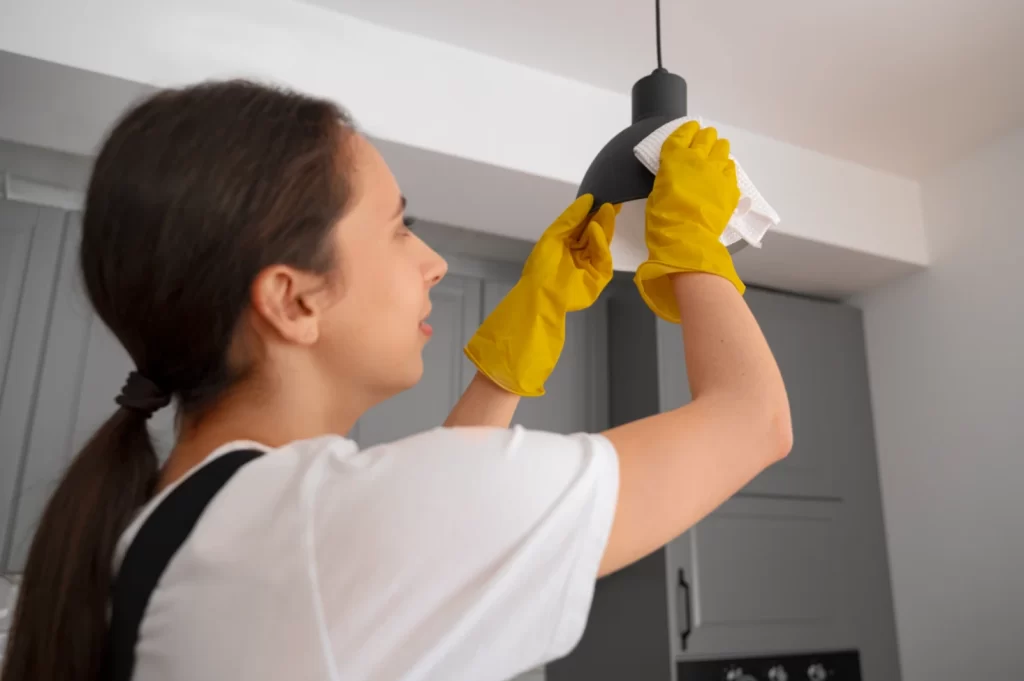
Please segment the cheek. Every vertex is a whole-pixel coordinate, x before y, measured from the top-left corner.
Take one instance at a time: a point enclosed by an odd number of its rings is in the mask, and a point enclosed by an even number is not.
[[[414,264],[410,262],[399,249],[394,249],[398,252],[385,253],[382,257],[365,260],[359,269],[358,278],[353,281],[353,290],[362,306],[370,308],[382,318],[401,324],[400,316],[424,309],[426,304],[425,289],[422,275]]]
[[[426,312],[427,300],[423,278],[417,267],[399,253],[363,254],[362,258],[352,261],[343,271],[342,291],[337,304],[330,311],[330,326],[337,342],[351,346],[376,347],[383,351],[388,346],[404,346],[418,338],[420,321]]]
[[[325,314],[320,347],[324,371],[348,382],[362,383],[387,392],[399,391],[412,386],[421,378],[423,371],[422,353],[425,339],[419,325],[428,307],[427,287],[421,270],[404,248],[385,248],[379,255],[365,250],[357,256],[351,253],[342,264],[339,289],[335,304]]]

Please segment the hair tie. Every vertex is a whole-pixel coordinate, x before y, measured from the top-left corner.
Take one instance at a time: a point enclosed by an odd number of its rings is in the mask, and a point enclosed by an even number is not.
[[[131,371],[119,395],[115,401],[122,407],[144,414],[147,419],[154,413],[171,403],[171,395],[165,392],[155,383],[136,371]]]

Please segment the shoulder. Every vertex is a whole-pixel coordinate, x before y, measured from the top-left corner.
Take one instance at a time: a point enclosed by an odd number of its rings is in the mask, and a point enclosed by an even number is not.
[[[357,545],[369,540],[350,524],[352,518],[361,518],[377,533],[385,528],[399,546],[410,535],[432,534],[440,528],[458,527],[467,535],[494,533],[503,527],[512,532],[523,531],[557,508],[571,514],[571,509],[597,503],[614,509],[618,491],[618,459],[610,442],[602,436],[583,433],[564,435],[515,427],[510,429],[476,427],[472,428],[435,428],[402,439],[362,449],[346,438],[326,437],[296,442],[270,452],[241,473],[224,494],[223,504],[232,506],[225,522],[235,523],[238,516],[253,519],[254,527],[313,528],[334,540],[343,532]]]
[[[530,430],[517,426],[509,429],[483,427],[436,428],[392,442],[356,451],[346,455],[332,455],[331,459],[339,467],[360,469],[373,466],[377,477],[392,475],[399,478],[411,476],[424,481],[438,481],[441,477],[450,483],[471,477],[479,486],[492,476],[510,483],[516,478],[542,476],[556,484],[564,484],[585,472],[613,471],[617,475],[618,463],[613,445],[601,435],[582,433],[567,435]]]
[[[400,508],[412,504],[429,506],[432,499],[446,499],[469,507],[488,505],[502,499],[522,505],[524,495],[533,500],[556,498],[572,486],[607,485],[618,489],[618,459],[610,442],[602,436],[583,433],[564,435],[521,428],[435,428],[398,440],[361,449],[351,440],[332,437],[296,442],[272,452],[249,471],[242,485],[278,485],[280,494],[297,496],[306,504],[349,507],[353,499],[374,500],[379,513],[391,515],[381,507],[388,503]]]
[[[145,520],[174,489],[186,483],[197,471],[230,451],[246,448],[260,448],[265,454],[241,468],[211,502],[189,543],[219,553],[233,544],[229,537],[245,540],[262,534],[288,536],[317,517],[373,516],[376,522],[394,522],[397,516],[426,518],[425,510],[443,506],[463,512],[468,509],[520,509],[528,514],[555,502],[569,491],[603,488],[614,499],[618,484],[618,461],[611,443],[600,435],[584,434],[563,435],[515,427],[510,429],[475,427],[471,428],[435,428],[399,440],[361,449],[353,440],[340,436],[322,436],[272,448],[252,443],[233,443],[217,449],[203,464],[149,502],[121,537],[115,559],[115,569]]]
[[[487,458],[514,458],[547,455],[566,458],[593,457],[607,456],[614,453],[611,443],[601,435],[582,433],[567,435],[526,429],[520,426],[508,428],[480,427],[436,428],[398,440],[361,450],[362,455],[370,458],[414,454],[445,457],[480,456]]]

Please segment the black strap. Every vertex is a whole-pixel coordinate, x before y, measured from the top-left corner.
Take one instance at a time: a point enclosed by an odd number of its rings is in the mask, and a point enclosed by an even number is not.
[[[192,474],[166,496],[144,523],[129,547],[113,584],[111,594],[111,616],[102,678],[106,681],[130,681],[134,670],[135,652],[140,626],[152,594],[169,563],[190,534],[207,506],[221,489],[242,466],[263,454],[257,450],[238,450],[221,455]]]

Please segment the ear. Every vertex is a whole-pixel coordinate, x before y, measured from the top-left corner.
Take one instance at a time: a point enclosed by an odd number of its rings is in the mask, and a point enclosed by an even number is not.
[[[304,345],[313,345],[319,338],[321,319],[326,304],[327,282],[323,276],[282,265],[277,265],[266,268],[258,275],[251,289],[252,305],[254,312],[286,341]]]

